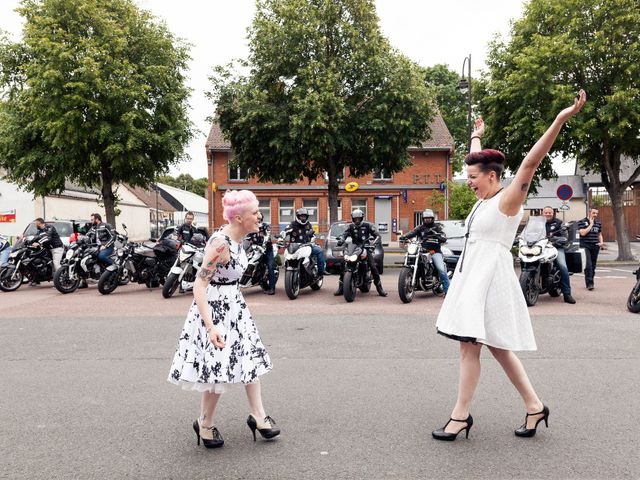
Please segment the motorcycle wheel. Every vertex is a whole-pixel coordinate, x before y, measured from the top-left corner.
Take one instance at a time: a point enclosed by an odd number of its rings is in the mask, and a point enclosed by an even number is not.
[[[15,267],[4,267],[0,272],[0,290],[7,292],[11,292],[17,290],[22,285],[23,281],[23,274],[19,271],[15,272]],[[11,280],[11,276],[15,273],[15,278]]]
[[[523,292],[527,306],[534,306],[537,302],[539,295],[539,291],[535,283],[535,272],[523,271],[520,276],[520,282],[521,288]]]
[[[299,281],[298,272],[293,270],[289,270],[285,272],[285,291],[289,299],[293,300],[297,298],[300,290],[300,286]]]
[[[638,281],[632,290],[628,298],[627,303],[627,307],[630,312],[635,313],[640,313],[640,279]]]
[[[177,289],[179,285],[178,275],[174,273],[170,273],[167,277],[164,284],[162,291],[162,296],[165,298],[170,298]]]
[[[413,299],[415,293],[415,289],[412,285],[412,279],[413,273],[411,268],[403,268],[399,274],[398,283],[398,291],[400,298],[403,303],[410,303]]]
[[[80,280],[77,276],[75,279],[71,279],[69,275],[69,267],[61,267],[56,271],[54,275],[53,282],[55,287],[60,293],[64,294],[73,293],[78,287],[80,283]]]
[[[369,275],[367,279],[367,280],[364,281],[362,285],[361,284],[359,288],[362,293],[367,293],[370,291],[372,283],[372,279]]]
[[[348,271],[344,273],[343,284],[343,294],[346,301],[350,303],[350,302],[354,302],[357,290],[355,283],[355,279],[352,272]]]
[[[110,271],[106,270],[101,276],[98,283],[98,290],[101,294],[106,295],[110,294],[117,288],[119,283],[118,271]]]

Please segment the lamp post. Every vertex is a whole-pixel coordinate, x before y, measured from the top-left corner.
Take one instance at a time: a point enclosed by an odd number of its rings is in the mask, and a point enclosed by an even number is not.
[[[458,90],[467,90],[468,104],[468,108],[467,129],[468,133],[467,138],[467,152],[470,152],[471,141],[472,123],[471,119],[472,111],[471,65],[471,54],[469,54],[464,60],[462,68],[462,73],[461,78],[458,85]],[[467,78],[465,78],[465,65],[469,66],[468,67],[467,73]]]

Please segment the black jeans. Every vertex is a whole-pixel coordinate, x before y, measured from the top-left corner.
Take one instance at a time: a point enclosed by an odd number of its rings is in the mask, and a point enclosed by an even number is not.
[[[372,252],[368,252],[367,258],[367,262],[371,271],[374,283],[375,285],[379,284],[381,280],[380,275],[377,269],[377,267],[374,261]],[[343,262],[339,280],[341,284],[343,281],[344,274],[346,262]]]
[[[594,285],[594,278],[598,255],[599,254],[600,246],[596,244],[585,244],[581,246],[585,249],[586,259],[586,263],[584,271],[585,279],[585,283],[587,287]]]

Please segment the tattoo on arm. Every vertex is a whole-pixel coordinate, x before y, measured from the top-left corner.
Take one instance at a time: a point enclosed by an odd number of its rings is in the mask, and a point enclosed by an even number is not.
[[[213,275],[214,271],[210,269],[204,267],[200,269],[198,273],[198,277],[203,279],[207,279]]]
[[[523,183],[521,186],[521,191],[525,192],[526,191],[528,190],[529,184],[527,183]]]

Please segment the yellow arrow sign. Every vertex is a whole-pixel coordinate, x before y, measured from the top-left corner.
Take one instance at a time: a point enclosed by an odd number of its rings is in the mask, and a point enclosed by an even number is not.
[[[351,182],[345,185],[345,190],[350,193],[353,192],[354,192],[359,189],[359,184],[356,182]]]

